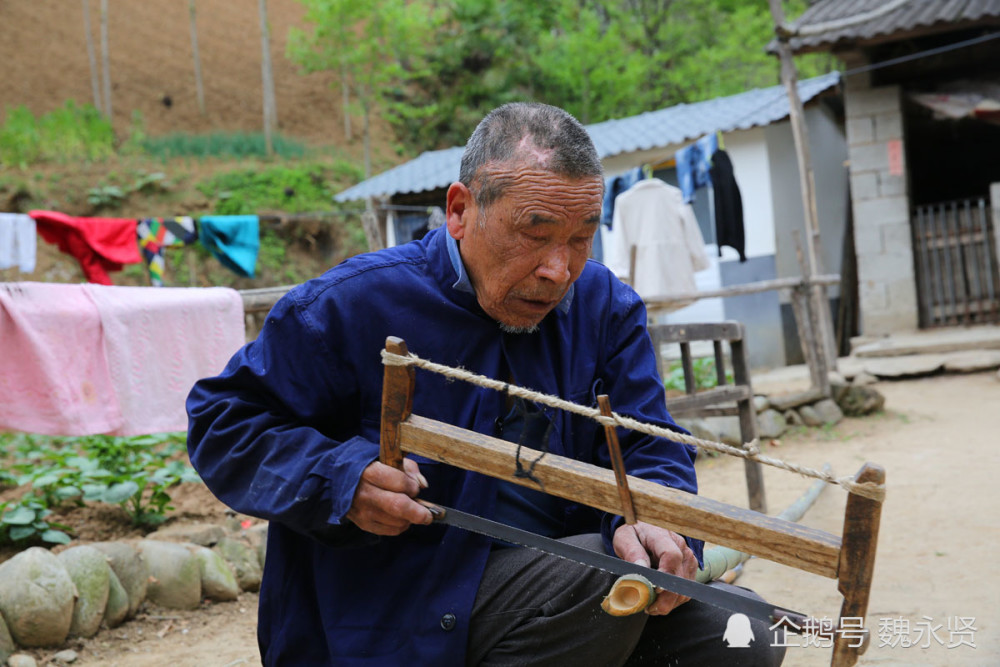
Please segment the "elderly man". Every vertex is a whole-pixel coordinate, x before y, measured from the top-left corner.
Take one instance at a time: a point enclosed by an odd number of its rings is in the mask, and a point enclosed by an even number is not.
[[[389,335],[399,336],[421,357],[587,404],[606,393],[617,411],[644,421],[671,427],[640,299],[603,266],[587,259],[602,210],[602,167],[585,129],[564,111],[541,104],[511,104],[493,111],[478,125],[463,154],[460,179],[447,190],[447,225],[403,246],[353,258],[292,291],[273,308],[258,338],[236,354],[221,375],[198,382],[189,397],[191,460],[215,495],[239,512],[270,519],[268,553],[260,599],[258,636],[264,665],[488,665],[747,664],[773,664],[764,624],[755,627],[756,648],[725,651],[726,612],[664,592],[646,613],[620,619],[603,614],[598,605],[614,579],[608,574],[435,523],[417,496],[687,577],[695,574],[702,544],[648,524],[624,525],[621,519],[529,489],[424,459],[407,458],[402,472],[378,462],[381,380],[380,350]],[[421,372],[413,405],[414,413],[610,468],[603,432],[595,422]],[[670,441],[628,432],[621,440],[628,473],[695,493],[694,452]]]

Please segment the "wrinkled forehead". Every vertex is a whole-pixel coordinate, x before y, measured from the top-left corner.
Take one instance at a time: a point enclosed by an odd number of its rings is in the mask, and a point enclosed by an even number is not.
[[[485,206],[502,201],[523,205],[532,202],[545,202],[554,205],[601,209],[605,182],[600,175],[577,177],[572,177],[546,169],[537,162],[515,161],[487,163],[478,171],[474,183],[478,202]]]

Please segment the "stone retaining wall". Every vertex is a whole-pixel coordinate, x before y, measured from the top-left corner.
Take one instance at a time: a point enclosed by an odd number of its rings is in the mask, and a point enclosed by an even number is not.
[[[141,540],[93,543],[71,547],[56,554],[41,547],[31,547],[0,565],[0,665],[21,656],[14,655],[18,648],[59,647],[71,636],[92,637],[103,627],[113,628],[134,617],[145,600],[168,609],[196,609],[203,599],[222,601],[236,600],[240,591],[259,591],[266,550],[266,523],[230,535],[220,526],[200,524],[165,528]]]

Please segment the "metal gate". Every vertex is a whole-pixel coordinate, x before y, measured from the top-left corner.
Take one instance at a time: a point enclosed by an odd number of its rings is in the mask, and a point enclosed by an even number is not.
[[[997,268],[997,249],[990,209],[984,197],[920,206],[913,211],[912,224],[921,327],[930,327],[1000,322],[1000,281]]]

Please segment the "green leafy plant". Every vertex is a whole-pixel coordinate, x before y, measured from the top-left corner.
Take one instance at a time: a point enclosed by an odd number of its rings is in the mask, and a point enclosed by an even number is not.
[[[33,498],[26,498],[16,503],[6,503],[0,504],[0,509],[3,513],[0,523],[0,542],[10,542],[14,543],[23,542],[36,538],[44,542],[55,544],[65,544],[71,541],[70,537],[65,531],[69,527],[56,523],[50,523],[46,519],[52,512],[41,502]]]
[[[154,526],[165,521],[171,499],[169,489],[180,483],[201,481],[194,469],[178,459],[185,448],[184,433],[129,437],[125,438],[99,435],[70,438],[43,438],[39,436],[6,437],[13,461],[8,466],[16,474],[17,485],[30,487],[30,493],[21,500],[25,503],[36,503],[40,510],[70,502],[82,505],[89,501],[121,505],[136,526]],[[20,520],[27,516],[22,512],[14,517]]]
[[[53,161],[63,163],[81,160],[98,160],[114,154],[114,133],[109,121],[90,105],[79,106],[71,99],[62,107],[36,117],[25,105],[7,111],[5,123],[0,128],[0,163],[24,167],[40,161]]]
[[[267,156],[265,140],[263,133],[222,132],[204,134],[174,133],[159,137],[147,137],[143,136],[135,140],[149,156],[167,159],[179,157],[234,157],[239,158]],[[302,143],[276,134],[271,140],[275,155],[288,159],[302,158],[306,153],[306,148]]]
[[[121,188],[115,185],[102,185],[87,190],[87,202],[96,208],[114,208],[120,205],[128,194]]]
[[[692,359],[696,389],[706,389],[715,387],[718,383],[714,358],[708,357]],[[674,360],[671,364],[664,380],[664,386],[666,390],[686,391],[683,366],[681,360]],[[726,370],[727,383],[733,383],[732,373]]]

